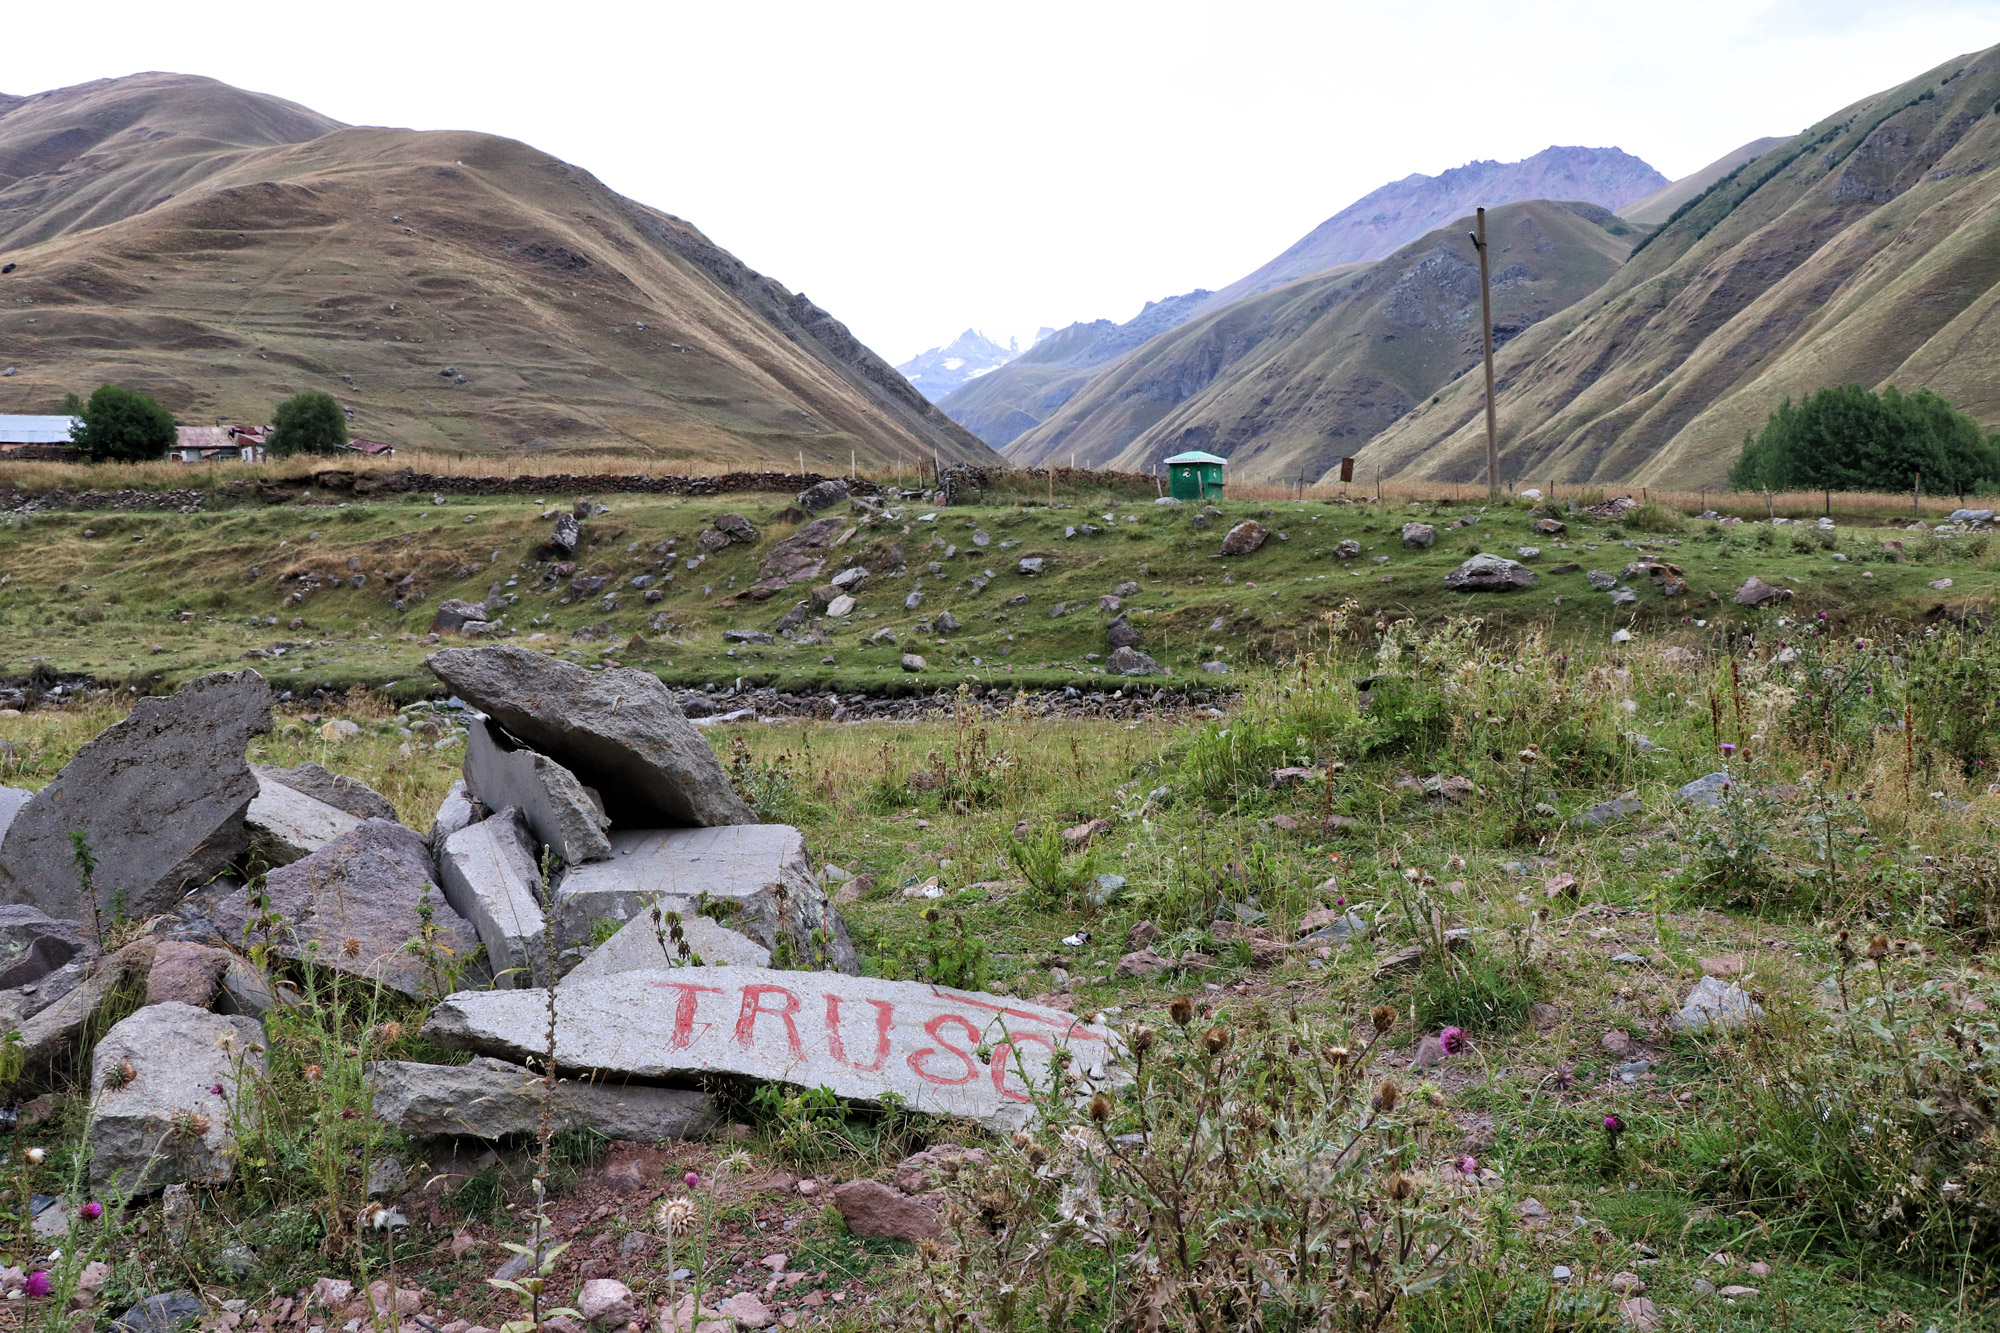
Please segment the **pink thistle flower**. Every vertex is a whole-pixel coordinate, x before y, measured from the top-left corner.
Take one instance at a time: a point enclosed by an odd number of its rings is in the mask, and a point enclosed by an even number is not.
[[[82,1206],[81,1214],[86,1220],[95,1221],[100,1219],[103,1214],[103,1205],[97,1201],[93,1200],[87,1202]]]
[[[700,1177],[698,1173],[691,1170],[685,1174],[684,1181],[687,1187],[691,1189],[697,1187],[700,1182]]]
[[[1721,753],[1726,757],[1733,755],[1736,751],[1737,747],[1734,743],[1726,742],[1721,742],[1720,747]]]
[[[1478,1165],[1476,1158],[1468,1155],[1460,1157],[1456,1163],[1463,1176],[1469,1179],[1477,1177]]]
[[[52,1279],[47,1271],[37,1271],[27,1276],[25,1283],[25,1290],[28,1297],[35,1298],[46,1297],[51,1294],[53,1287]]]
[[[1466,1048],[1468,1041],[1462,1029],[1456,1026],[1449,1026],[1442,1029],[1439,1035],[1439,1043],[1447,1055],[1457,1054]]]

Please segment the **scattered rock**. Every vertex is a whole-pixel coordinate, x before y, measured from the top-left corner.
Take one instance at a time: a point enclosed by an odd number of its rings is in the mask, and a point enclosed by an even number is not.
[[[1713,976],[1704,976],[1690,992],[1673,1023],[1678,1030],[1694,1034],[1708,1034],[1716,1032],[1736,1032],[1762,1023],[1763,1010],[1738,985],[1726,984]]]
[[[170,909],[191,889],[215,877],[248,850],[245,818],[259,787],[244,757],[250,739],[270,730],[270,688],[261,676],[249,670],[196,678],[171,696],[141,697],[127,716],[84,745],[61,771],[18,811],[0,842],[0,899],[33,905],[53,916],[78,919],[89,916],[75,868],[71,833],[82,832],[98,863],[94,880],[99,912],[141,919]]]
[[[864,1179],[846,1182],[834,1188],[831,1199],[852,1232],[861,1237],[890,1239],[910,1242],[942,1238],[943,1231],[936,1214],[925,1204],[877,1181]]]
[[[228,1127],[239,1078],[246,1070],[260,1076],[265,1065],[263,1028],[254,1019],[214,1015],[186,1004],[170,1002],[146,1006],[112,1027],[98,1043],[92,1059],[93,1112],[86,1132],[92,1152],[90,1179],[95,1189],[151,1190],[170,1182],[225,1184],[233,1174],[233,1136]]]
[[[895,1181],[898,1188],[911,1195],[924,1193],[955,1178],[960,1170],[967,1166],[985,1166],[989,1160],[986,1152],[982,1149],[946,1143],[934,1145],[905,1159],[896,1167]]]
[[[650,1080],[731,1075],[829,1088],[839,1096],[870,1104],[892,1091],[917,1110],[969,1119],[1000,1131],[1019,1127],[1034,1115],[1014,1059],[1038,1087],[1045,1078],[1055,1043],[1065,1042],[1076,1051],[1072,1073],[1090,1079],[1109,1057],[1108,1032],[1063,1013],[1004,997],[954,991],[931,984],[739,967],[625,973],[561,986],[555,1055],[561,1068]],[[548,1021],[546,996],[538,990],[459,992],[440,1001],[422,1031],[446,1047],[519,1060],[542,1058]]]
[[[1569,822],[1571,826],[1600,827],[1617,819],[1640,813],[1644,807],[1636,788],[1607,801],[1597,803],[1573,817]]]
[[[292,768],[254,766],[253,770],[260,780],[279,783],[360,819],[379,818],[394,821],[398,820],[397,810],[389,800],[354,778],[332,772],[317,763],[308,762]]]
[[[489,809],[516,808],[539,840],[570,865],[605,859],[612,853],[606,830],[610,823],[600,800],[569,769],[545,755],[515,743],[487,719],[474,716],[468,723],[463,777],[471,794]]]
[[[1106,658],[1106,668],[1119,675],[1136,676],[1159,674],[1162,669],[1156,660],[1132,647],[1120,647],[1113,650]]]
[[[599,921],[623,922],[649,915],[655,899],[686,917],[695,916],[697,893],[726,915],[726,924],[797,968],[824,964],[851,974],[860,968],[844,923],[812,869],[802,833],[788,825],[741,824],[709,829],[636,830],[612,834],[613,857],[568,870],[554,894],[558,939],[566,946],[586,939]]]
[[[154,959],[148,974],[144,1005],[178,1003],[205,1010],[209,1007],[232,956],[225,950],[187,941],[163,940],[156,945]]]
[[[419,995],[438,982],[425,959],[408,947],[422,927],[419,906],[429,901],[440,944],[462,963],[479,941],[475,931],[446,903],[431,880],[431,861],[422,838],[400,825],[372,819],[311,855],[268,874],[264,890],[270,908],[286,922],[275,930],[273,942],[280,954],[368,977],[409,995]],[[215,920],[227,938],[243,938],[250,919],[247,891],[239,889],[219,903]]]
[[[1566,525],[1563,521],[1552,518],[1542,518],[1534,522],[1531,526],[1533,531],[1543,536],[1557,536],[1565,534],[1567,530]]]
[[[178,1290],[147,1297],[127,1309],[110,1327],[110,1333],[176,1333],[186,1325],[205,1317],[208,1307],[191,1292]]]
[[[462,1067],[399,1061],[378,1062],[369,1069],[374,1113],[396,1129],[418,1137],[464,1136],[499,1141],[531,1136],[538,1131],[545,1082],[539,1073],[499,1059],[477,1057]],[[593,1129],[612,1138],[646,1142],[700,1136],[722,1123],[711,1096],[700,1091],[563,1079],[550,1109],[557,1129]]]
[[[1436,541],[1436,530],[1432,525],[1416,522],[1403,524],[1401,535],[1403,546],[1410,548],[1430,548]]]
[[[1628,1033],[1618,1029],[1610,1029],[1603,1034],[1600,1044],[1608,1053],[1621,1057],[1631,1053],[1633,1044]]]
[[[546,923],[538,899],[540,877],[536,852],[520,813],[510,806],[488,819],[458,831],[445,841],[437,857],[438,882],[448,905],[478,933],[497,986],[509,987],[546,984],[555,979],[547,975]]]
[[[618,668],[595,672],[512,645],[473,649],[447,649],[427,659],[433,672],[463,698],[492,717],[510,735],[569,769],[582,783],[604,793],[612,821],[639,826],[752,823],[754,816],[735,792],[713,750],[681,714],[670,691],[650,672]]]
[[[463,779],[455,780],[441,802],[434,818],[428,842],[434,849],[441,848],[451,835],[475,822],[482,817],[481,809],[471,796]]]
[[[925,657],[915,653],[903,653],[899,659],[899,664],[902,670],[913,673],[921,672],[929,668]]]
[[[810,513],[830,507],[848,498],[851,492],[846,481],[836,478],[820,481],[795,495],[795,504]]]
[[[1480,554],[1470,558],[1444,577],[1444,587],[1464,591],[1504,591],[1533,585],[1538,579],[1535,573],[1517,561],[1489,554]]]
[[[541,545],[544,551],[564,557],[573,555],[581,539],[581,527],[575,514],[561,514],[555,518],[551,532]]]
[[[1661,1317],[1653,1300],[1639,1295],[1620,1301],[1617,1308],[1622,1322],[1636,1333],[1652,1333],[1660,1327]]]
[[[1269,535],[1268,529],[1261,523],[1255,520],[1247,520],[1234,526],[1224,535],[1219,552],[1224,556],[1240,556],[1255,552],[1264,544]]]
[[[1676,797],[1683,804],[1699,807],[1713,808],[1723,805],[1725,791],[1732,778],[1727,772],[1714,772],[1694,780],[1677,789]]]
[[[429,627],[431,633],[460,633],[471,623],[486,623],[489,619],[487,609],[483,604],[467,602],[460,599],[449,599],[440,604]]]
[[[616,1279],[596,1278],[583,1282],[576,1309],[586,1321],[604,1327],[621,1328],[634,1319],[644,1320],[643,1307],[636,1301],[630,1288]]]
[[[1793,596],[1792,590],[1774,586],[1766,583],[1756,576],[1750,576],[1733,596],[1732,600],[1735,604],[1754,607],[1760,607],[1777,600],[1788,599]]]
[[[768,1328],[776,1319],[755,1293],[743,1292],[731,1296],[719,1304],[716,1309],[717,1315],[734,1320],[742,1329],[757,1330]]]
[[[361,821],[357,817],[254,770],[259,788],[245,817],[253,847],[268,865],[282,865],[298,860],[357,827]]]

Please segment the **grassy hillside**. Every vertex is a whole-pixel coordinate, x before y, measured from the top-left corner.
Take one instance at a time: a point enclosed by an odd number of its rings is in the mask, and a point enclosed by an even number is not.
[[[1517,341],[1503,354],[1500,424],[1509,475],[1691,486],[1723,480],[1745,437],[1783,401],[1833,383],[1933,388],[1990,427],[2000,423],[2000,348],[1992,333],[2000,265],[2000,180],[1987,166],[2000,155],[2000,50],[1954,59],[1911,81],[1847,107],[1734,171],[1657,233],[1602,292]],[[1361,457],[1391,476],[1465,478],[1484,466],[1479,385],[1463,382],[1371,443]]]
[[[1617,627],[1703,639],[1728,627],[1829,614],[1842,624],[1918,623],[1942,606],[1986,605],[2000,586],[2000,554],[1977,536],[1948,542],[1881,526],[1906,519],[1843,520],[1836,533],[1682,522],[1660,509],[1624,526],[1575,518],[1565,539],[1535,535],[1527,505],[1230,502],[1204,527],[1191,511],[1116,492],[1062,488],[1057,508],[1013,502],[938,509],[898,504],[887,517],[850,516],[854,531],[819,576],[824,581],[850,561],[871,571],[846,618],[806,614],[793,635],[765,644],[728,641],[725,630],[776,632],[809,583],[757,602],[745,595],[771,547],[798,529],[772,518],[790,497],[743,495],[706,499],[607,494],[611,512],[589,520],[573,575],[560,573],[534,549],[551,527],[539,514],[573,497],[401,498],[240,507],[212,512],[49,512],[0,521],[0,661],[8,678],[76,674],[152,688],[249,661],[293,691],[370,684],[404,697],[431,689],[421,638],[445,599],[515,598],[503,613],[518,642],[641,665],[678,684],[743,681],[795,690],[940,688],[964,681],[1042,687],[1230,683],[1196,668],[1218,658],[1234,668],[1295,653],[1325,615],[1352,599],[1361,615],[1480,616],[1511,629],[1540,627],[1601,644]],[[1540,583],[1518,593],[1465,595],[1444,590],[1441,578],[1477,548],[1511,557],[1531,544]],[[1099,599],[1130,582],[1121,606],[1146,651],[1174,675],[1126,682],[1102,674],[1109,614]],[[1667,597],[1637,577],[1638,604],[1620,611],[1584,580],[1588,568],[1614,573],[1652,553],[1683,567],[1690,590]],[[690,571],[699,533],[721,512],[746,513],[760,529],[755,543],[726,547]],[[1722,603],[1752,574],[1797,592],[1780,611],[1754,611]],[[1230,524],[1257,517],[1275,534],[1255,554],[1222,560],[1218,543]],[[1412,519],[1437,526],[1433,548],[1405,549],[1399,532]],[[650,578],[661,597],[649,603],[632,580]],[[947,611],[961,628],[939,634],[934,618]],[[1017,572],[1028,556],[1046,562],[1037,577]],[[1891,560],[1881,540],[1901,540],[1907,557]],[[1353,560],[1334,553],[1349,538],[1364,548]],[[922,655],[922,671],[901,668],[903,653]]]
[[[340,126],[290,104],[201,79],[154,73],[40,94],[0,112],[0,261],[17,267],[0,281],[0,343],[16,373],[0,380],[0,412],[54,411],[65,393],[112,380],[155,394],[185,422],[266,421],[279,398],[306,389],[328,390],[353,409],[354,433],[412,447],[490,451],[586,447],[668,460],[709,460],[846,466],[851,452],[877,463],[931,456],[988,461],[992,456],[809,299],[751,271],[681,220],[620,197],[580,170],[516,142],[485,135]]]
[[[1069,460],[1141,471],[1186,448],[1228,456],[1232,476],[1249,481],[1316,477],[1476,363],[1480,354],[1478,263],[1466,235],[1471,220],[1461,218],[1372,265],[1342,269],[1222,308],[1146,345],[1105,369],[1046,422],[1017,439],[1006,452],[1016,463]],[[1641,232],[1594,205],[1531,202],[1489,211],[1496,333],[1505,341],[1590,293],[1611,276]]]
[[[1739,147],[1692,173],[1662,186],[1650,194],[1614,210],[1621,218],[1653,227],[1661,226],[1681,207],[1699,196],[1717,181],[1751,160],[1780,145],[1785,141],[1782,137],[1773,136],[1758,139]]]

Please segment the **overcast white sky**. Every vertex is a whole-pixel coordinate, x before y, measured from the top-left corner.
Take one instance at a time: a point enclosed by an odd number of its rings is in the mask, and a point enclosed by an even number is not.
[[[204,74],[291,99],[348,122],[487,131],[512,136],[585,167],[625,194],[687,218],[749,264],[818,301],[894,362],[976,326],[1001,339],[1090,317],[1130,318],[1146,300],[1236,279],[1381,182],[1483,158],[1517,160],[1553,143],[1622,147],[1677,177],[1760,135],[1790,133],[1856,99],[2000,40],[2000,0],[1676,0],[1663,4],[1520,0],[1511,3],[1045,0],[965,5],[887,1],[666,3],[202,3],[76,3],[8,6],[0,52],[0,92],[24,93],[153,68]]]

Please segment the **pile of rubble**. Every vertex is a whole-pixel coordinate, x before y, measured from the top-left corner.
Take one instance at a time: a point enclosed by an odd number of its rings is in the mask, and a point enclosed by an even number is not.
[[[896,1097],[911,1108],[1008,1129],[1033,1114],[1028,1086],[1066,1049],[1084,1095],[1113,1073],[1108,1030],[1014,999],[860,977],[855,949],[797,828],[758,823],[673,692],[644,671],[584,669],[518,646],[441,650],[429,667],[470,710],[464,769],[424,834],[406,827],[378,792],[313,764],[282,770],[247,763],[248,744],[271,728],[271,686],[253,670],[202,677],[170,696],[142,699],[36,794],[0,788],[0,1026],[18,1030],[30,1083],[86,1042],[113,995],[144,986],[145,1005],[100,1037],[90,1057],[92,1184],[124,1190],[229,1180],[234,1099],[264,1072],[264,1014],[302,999],[291,981],[253,967],[247,949],[431,1002],[426,1036],[480,1057],[461,1067],[385,1061],[373,1069],[376,1113],[406,1133],[503,1140],[532,1132],[541,1114],[553,987],[555,1065],[564,1072],[553,1122],[646,1141],[701,1133],[720,1122],[711,1090],[728,1079],[824,1086],[863,1104]],[[114,918],[144,922],[132,944],[103,947]]]

